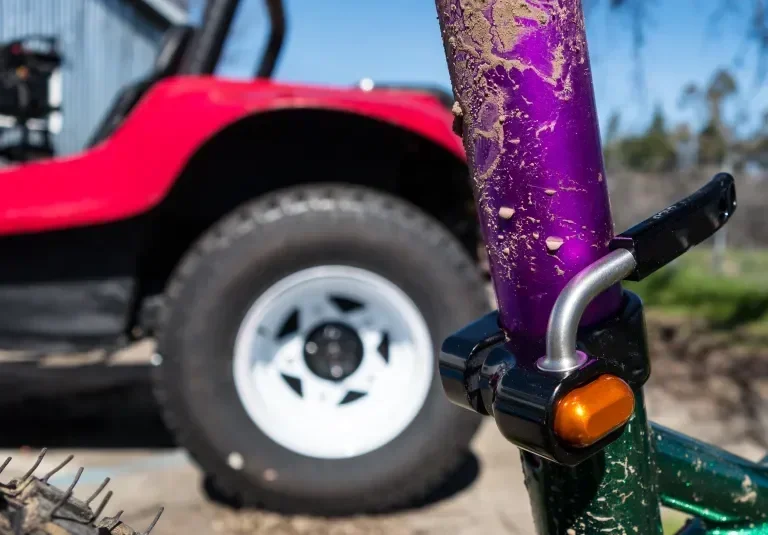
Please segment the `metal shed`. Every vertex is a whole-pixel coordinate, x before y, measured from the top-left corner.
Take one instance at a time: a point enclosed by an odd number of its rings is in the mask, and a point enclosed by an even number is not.
[[[82,148],[119,89],[125,84],[146,74],[153,61],[164,30],[171,24],[184,22],[186,18],[186,1],[180,0],[0,0],[0,42],[30,35],[50,35],[58,37],[65,62],[62,72],[63,127],[54,142],[58,153],[65,154],[75,152]]]

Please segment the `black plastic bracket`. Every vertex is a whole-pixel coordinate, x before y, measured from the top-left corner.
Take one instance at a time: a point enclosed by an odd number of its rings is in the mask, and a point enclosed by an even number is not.
[[[557,375],[540,371],[533,360],[519,359],[511,352],[499,327],[497,313],[489,314],[450,337],[443,344],[440,360],[441,376],[444,388],[450,399],[458,405],[483,415],[492,416],[503,435],[516,446],[561,464],[573,466],[592,456],[621,435],[623,429],[618,430],[588,448],[575,448],[561,442],[554,432],[554,408],[562,396],[604,374],[611,374],[622,378],[635,390],[641,389],[650,372],[641,299],[630,292],[625,292],[623,306],[617,314],[601,323],[579,331],[578,348],[591,356],[583,367],[569,374]]]
[[[725,173],[720,173],[695,193],[617,236],[610,242],[610,250],[625,249],[631,251],[637,262],[637,267],[626,279],[632,281],[640,281],[702,242],[708,238],[725,225],[735,212],[737,205],[734,177]]]

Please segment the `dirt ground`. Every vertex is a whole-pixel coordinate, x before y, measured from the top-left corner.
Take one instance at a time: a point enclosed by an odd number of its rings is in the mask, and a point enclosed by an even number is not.
[[[110,386],[91,380],[92,392],[63,391],[56,402],[35,399],[30,388],[24,403],[15,403],[8,395],[0,396],[0,414],[10,433],[0,437],[0,454],[15,456],[4,477],[23,473],[34,460],[40,446],[49,446],[49,454],[40,472],[55,465],[69,453],[77,453],[77,459],[54,478],[56,483],[66,485],[80,465],[87,467],[75,494],[87,497],[106,476],[113,478],[110,487],[116,493],[106,510],[107,515],[125,508],[125,519],[139,529],[147,525],[161,504],[167,509],[154,535],[188,534],[327,535],[453,534],[486,533],[531,534],[532,526],[517,451],[502,439],[490,420],[484,424],[463,467],[431,503],[423,507],[386,516],[328,520],[298,517],[290,518],[264,512],[231,510],[206,492],[205,480],[183,452],[176,449],[158,417],[146,383],[146,368],[126,366],[133,372],[130,380]],[[714,334],[689,321],[649,321],[654,359],[654,375],[646,391],[650,416],[658,422],[715,443],[753,460],[762,457],[765,450],[764,401],[768,392],[768,342],[738,333]],[[18,386],[14,373],[39,387],[49,388],[44,379],[33,379],[34,366],[26,364],[3,376]],[[125,365],[146,360],[148,347],[140,347],[121,356]],[[0,392],[10,392],[7,383]]]

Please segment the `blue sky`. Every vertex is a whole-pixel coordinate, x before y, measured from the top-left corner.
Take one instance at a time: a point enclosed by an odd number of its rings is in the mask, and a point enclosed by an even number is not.
[[[681,109],[678,100],[683,86],[690,82],[704,85],[718,66],[730,67],[737,75],[743,94],[728,110],[732,114],[745,110],[755,125],[768,105],[768,84],[757,84],[754,49],[740,68],[734,60],[744,48],[744,27],[737,13],[713,21],[712,14],[719,0],[656,0],[641,55],[643,83],[638,85],[630,28],[625,18],[609,14],[599,5],[588,13],[587,22],[599,112],[603,126],[613,111],[621,111],[623,131],[644,128],[655,103],[661,104],[673,123],[684,121],[696,122],[696,112]],[[276,75],[277,79],[294,82],[348,85],[366,77],[382,82],[427,83],[450,87],[442,50],[433,0],[285,0],[289,25],[287,45]],[[243,0],[219,70],[222,75],[248,76],[257,60],[266,32],[265,12],[261,0]],[[741,0],[736,4],[743,4],[742,22],[748,13],[751,2]]]

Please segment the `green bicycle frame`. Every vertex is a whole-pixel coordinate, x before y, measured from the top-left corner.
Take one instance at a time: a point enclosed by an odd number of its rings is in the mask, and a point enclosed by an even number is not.
[[[545,354],[544,342],[552,309],[563,289],[575,276],[607,255],[614,237],[597,118],[581,0],[435,0],[456,102],[453,109],[462,132],[498,305],[498,320],[507,346],[519,361],[533,362]],[[687,534],[768,534],[768,469],[648,422],[641,387],[635,389],[635,412],[618,439],[576,466],[567,466],[523,450],[524,472],[539,535],[629,534],[662,534],[661,504],[696,517],[681,532]],[[624,298],[620,284],[614,284],[595,297],[583,313],[581,325],[589,326],[617,314]]]

